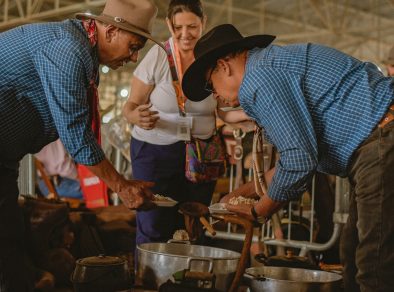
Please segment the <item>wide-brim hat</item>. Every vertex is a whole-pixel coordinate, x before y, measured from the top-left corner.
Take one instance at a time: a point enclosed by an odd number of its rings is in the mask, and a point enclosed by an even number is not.
[[[88,18],[97,20],[117,27],[126,31],[134,33],[147,38],[153,41],[164,48],[163,44],[152,36],[152,27],[158,11],[157,7],[149,0],[107,0],[104,9],[100,15],[96,15],[89,13],[77,13],[75,18],[81,19]]]
[[[245,49],[247,50],[256,47],[263,48],[268,46],[275,38],[275,36],[269,35],[254,35],[246,37],[243,37],[237,29],[232,24],[223,24],[213,28],[199,39],[194,49],[195,60],[186,71],[183,77],[182,84],[182,88],[184,93],[187,98],[193,101],[201,101],[212,93],[205,89],[206,85],[206,79],[205,75],[208,69],[213,66],[218,59],[230,53]]]

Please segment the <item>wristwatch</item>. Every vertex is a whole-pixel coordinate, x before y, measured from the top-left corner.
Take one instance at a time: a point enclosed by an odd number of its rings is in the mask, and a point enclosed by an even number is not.
[[[270,220],[270,217],[259,217],[254,207],[254,204],[251,208],[251,213],[255,223],[265,224],[266,223]]]

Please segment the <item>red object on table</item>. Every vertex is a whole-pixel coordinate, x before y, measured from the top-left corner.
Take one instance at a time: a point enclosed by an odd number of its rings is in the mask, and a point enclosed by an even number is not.
[[[82,192],[87,208],[93,208],[104,207],[108,206],[108,200],[107,187],[103,181],[89,170],[86,166],[82,165],[78,165],[78,174],[81,186]]]

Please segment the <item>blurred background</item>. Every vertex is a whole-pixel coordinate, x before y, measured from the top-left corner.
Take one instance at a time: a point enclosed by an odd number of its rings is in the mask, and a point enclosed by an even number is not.
[[[203,0],[204,7],[208,17],[206,31],[216,25],[224,23],[233,23],[244,35],[261,34],[270,34],[277,35],[276,44],[284,44],[306,42],[319,43],[334,47],[364,61],[372,62],[379,66],[386,75],[382,61],[386,56],[389,50],[394,44],[394,0]],[[89,11],[93,13],[101,13],[106,0],[0,0],[0,32],[25,23],[55,21],[74,17],[74,13]],[[102,110],[104,124],[119,116],[121,111],[121,107],[130,92],[129,83],[135,64],[130,64],[116,71],[111,70],[106,67],[101,67],[100,94],[100,103]],[[154,26],[153,35],[164,41],[170,36],[165,22],[166,12],[169,0],[154,0],[159,9],[158,17]],[[153,43],[149,42],[138,58],[141,59]]]

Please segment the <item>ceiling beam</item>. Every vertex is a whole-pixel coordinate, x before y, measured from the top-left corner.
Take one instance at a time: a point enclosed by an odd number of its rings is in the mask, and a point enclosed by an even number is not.
[[[49,9],[45,11],[36,11],[39,6],[40,10],[43,4],[43,0],[38,0],[32,3],[29,1],[25,1],[26,9],[27,13],[22,16],[20,15],[11,19],[8,14],[8,0],[4,0],[5,2],[4,9],[3,20],[0,24],[0,32],[10,28],[24,24],[37,21],[55,17],[58,17],[62,15],[67,15],[78,12],[88,10],[86,9],[101,7],[105,4],[106,0],[86,0],[77,4],[71,4],[67,6],[61,7],[57,9]]]

